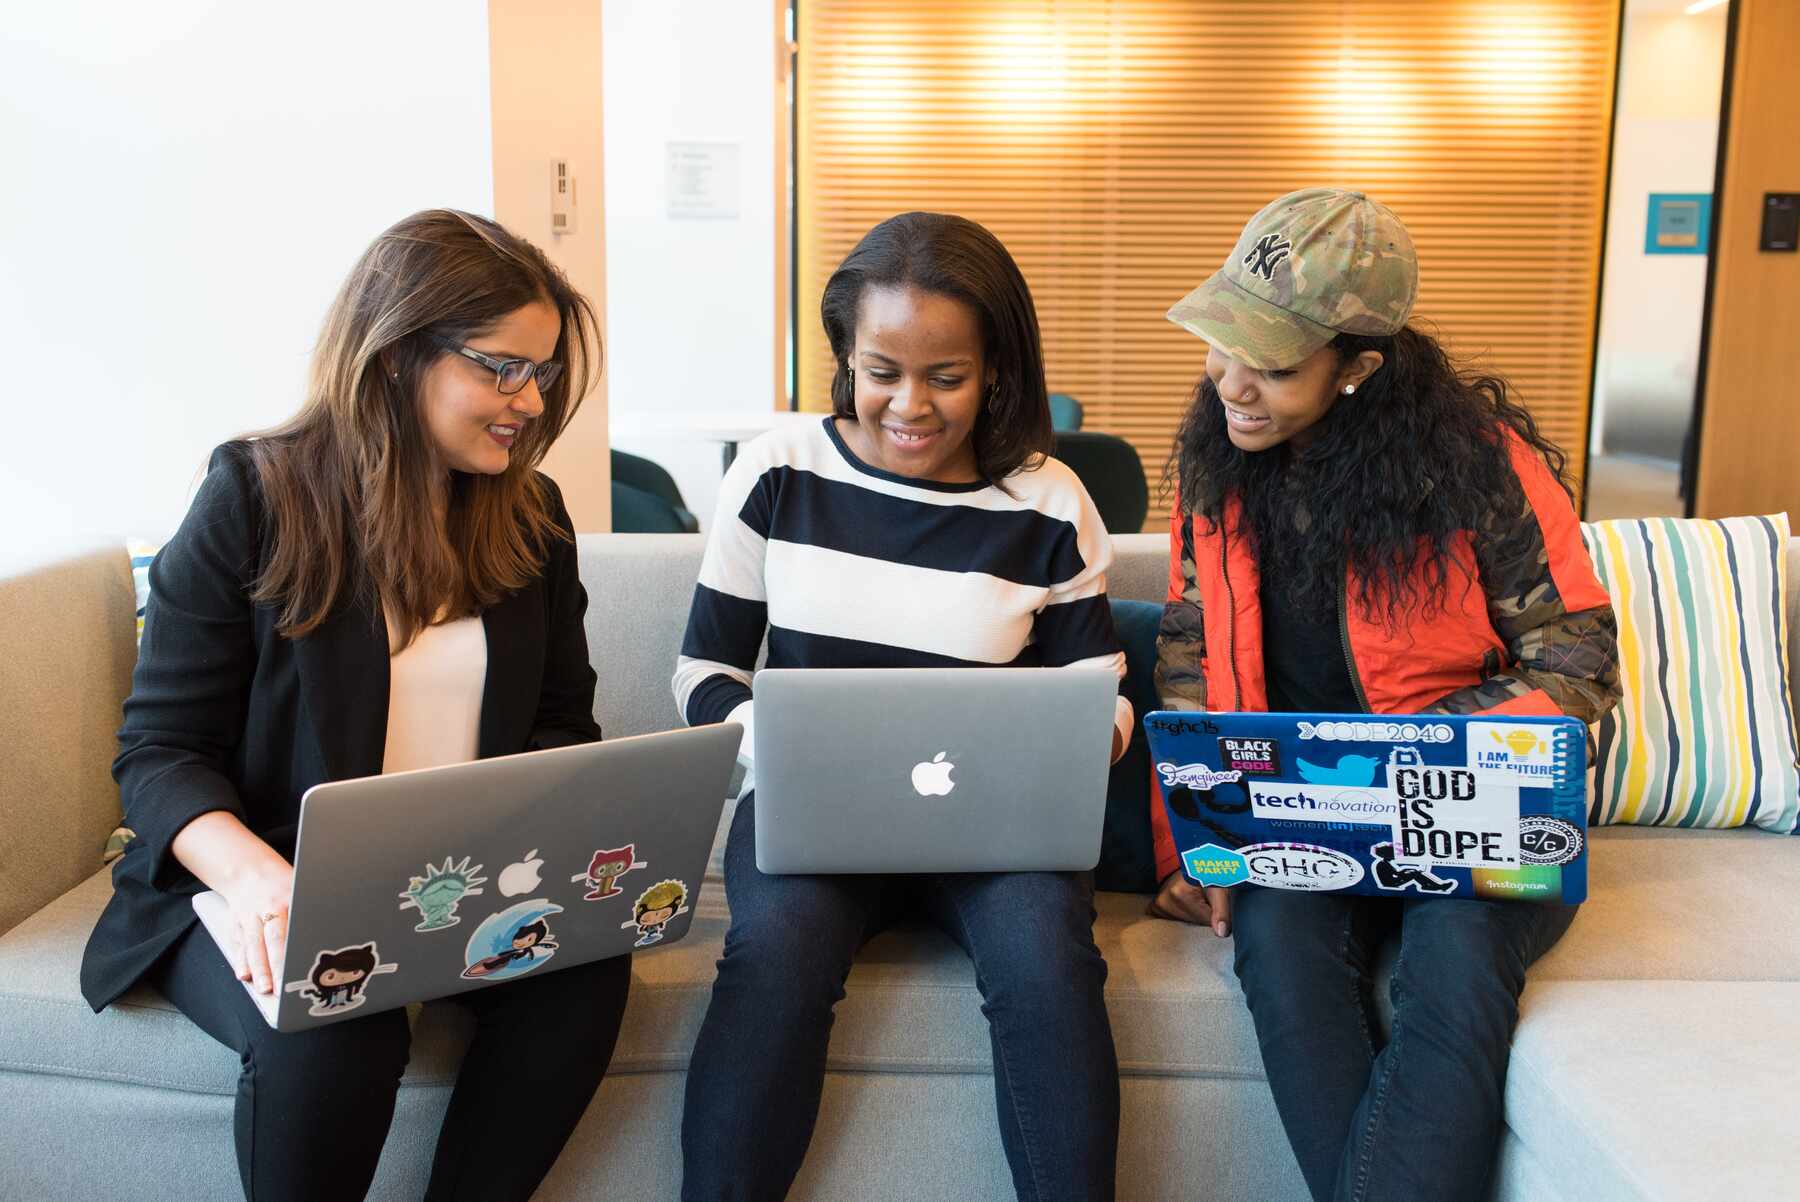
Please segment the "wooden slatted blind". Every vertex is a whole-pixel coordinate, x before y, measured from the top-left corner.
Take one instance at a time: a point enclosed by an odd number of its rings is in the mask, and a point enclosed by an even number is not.
[[[956,212],[989,226],[1013,252],[1031,285],[1043,329],[1050,387],[1081,399],[1089,428],[1119,433],[1137,446],[1155,485],[1205,354],[1204,344],[1164,320],[1166,308],[1220,265],[1245,221],[1266,201],[1301,186],[1332,185],[1361,189],[1394,208],[1413,232],[1423,266],[1419,312],[1459,354],[1505,373],[1578,470],[1584,456],[1619,0],[1193,0],[799,0],[797,105],[798,391],[802,408],[828,408],[830,353],[816,314],[825,279],[858,238],[880,219],[911,208]]]

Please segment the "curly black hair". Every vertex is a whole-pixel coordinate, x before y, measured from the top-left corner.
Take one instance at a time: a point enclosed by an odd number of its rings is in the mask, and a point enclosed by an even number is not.
[[[1177,436],[1168,471],[1179,483],[1181,508],[1218,528],[1230,497],[1243,501],[1243,533],[1250,537],[1262,574],[1296,605],[1320,613],[1334,610],[1347,565],[1360,583],[1356,600],[1366,615],[1382,615],[1396,629],[1409,613],[1441,610],[1453,568],[1451,540],[1457,533],[1508,525],[1524,508],[1523,493],[1504,442],[1509,430],[1542,456],[1567,492],[1567,456],[1544,436],[1502,376],[1460,370],[1435,338],[1408,325],[1393,336],[1339,334],[1331,343],[1341,364],[1370,349],[1381,354],[1383,363],[1349,396],[1340,396],[1316,426],[1317,436],[1301,451],[1285,443],[1265,451],[1248,453],[1231,444],[1221,401],[1210,378],[1202,375]]]

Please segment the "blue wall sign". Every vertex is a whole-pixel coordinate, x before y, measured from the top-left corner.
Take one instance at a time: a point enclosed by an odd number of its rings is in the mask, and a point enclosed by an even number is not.
[[[1695,193],[1650,193],[1648,200],[1648,213],[1645,237],[1645,254],[1678,254],[1703,255],[1707,254],[1711,220],[1712,195]]]

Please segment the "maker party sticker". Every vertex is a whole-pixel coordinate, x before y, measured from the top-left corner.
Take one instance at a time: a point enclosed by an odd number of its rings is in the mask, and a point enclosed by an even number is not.
[[[1249,869],[1243,856],[1237,851],[1210,843],[1182,852],[1182,864],[1189,878],[1200,885],[1226,887],[1242,883],[1248,879]]]
[[[1246,862],[1249,882],[1283,889],[1303,891],[1331,891],[1352,887],[1361,881],[1365,871],[1360,861],[1335,849],[1309,844],[1280,842],[1251,844],[1237,850]]]

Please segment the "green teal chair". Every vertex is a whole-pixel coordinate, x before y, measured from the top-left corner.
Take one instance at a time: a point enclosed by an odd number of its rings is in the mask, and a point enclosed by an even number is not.
[[[1051,412],[1053,431],[1078,431],[1082,428],[1084,412],[1082,404],[1074,397],[1065,393],[1051,393],[1048,398]]]
[[[698,532],[698,520],[687,508],[677,485],[668,471],[652,460],[614,449],[610,455],[614,502],[614,532]],[[643,525],[623,525],[621,520],[647,524]],[[645,505],[646,499],[656,502],[657,508]],[[632,490],[621,497],[620,487]],[[676,523],[672,529],[667,524],[672,521]]]
[[[614,533],[692,533],[692,515],[669,505],[659,497],[615,480],[611,487],[612,509],[612,529]]]
[[[1102,432],[1067,431],[1055,433],[1053,454],[1073,470],[1093,499],[1107,530],[1112,533],[1140,533],[1148,512],[1149,490],[1142,462],[1135,448],[1123,438]]]

